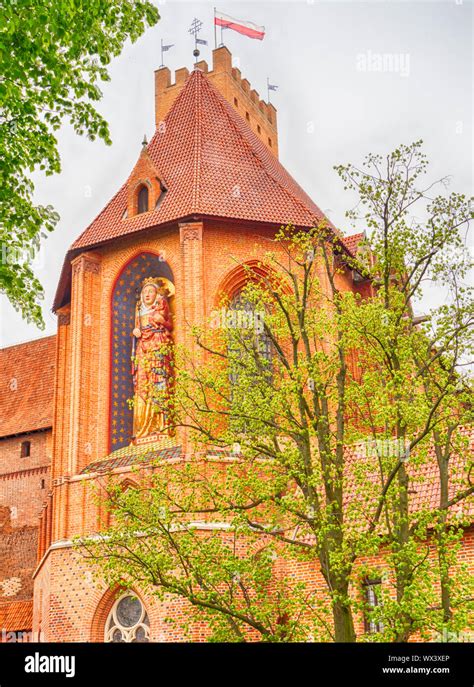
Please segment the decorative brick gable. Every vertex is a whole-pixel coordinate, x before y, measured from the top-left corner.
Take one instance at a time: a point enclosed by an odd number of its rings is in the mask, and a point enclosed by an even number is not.
[[[138,201],[139,190],[144,186],[148,189],[148,211],[155,210],[162,195],[166,190],[165,183],[147,152],[145,145],[141,152],[137,162],[127,182],[127,217],[132,217],[139,214]]]

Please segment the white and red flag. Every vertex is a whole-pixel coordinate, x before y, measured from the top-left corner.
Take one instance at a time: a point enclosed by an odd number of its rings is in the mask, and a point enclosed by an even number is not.
[[[220,12],[215,12],[215,25],[224,28],[231,29],[251,38],[261,40],[265,37],[265,27],[257,25],[252,22],[240,20]]]

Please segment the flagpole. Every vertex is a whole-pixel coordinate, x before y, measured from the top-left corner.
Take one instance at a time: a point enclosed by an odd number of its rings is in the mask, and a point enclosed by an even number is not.
[[[267,77],[267,103],[270,103],[270,99],[269,92],[270,92],[269,85],[269,77]]]
[[[161,67],[164,67],[163,58],[163,39],[161,39]]]
[[[216,20],[216,7],[214,7],[214,35],[215,49],[217,49],[217,39]]]

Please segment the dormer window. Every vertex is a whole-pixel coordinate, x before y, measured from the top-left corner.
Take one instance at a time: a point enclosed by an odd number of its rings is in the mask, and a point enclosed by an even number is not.
[[[149,206],[149,195],[147,186],[142,185],[138,193],[137,206],[137,210],[138,214],[145,213],[143,212],[148,212]]]

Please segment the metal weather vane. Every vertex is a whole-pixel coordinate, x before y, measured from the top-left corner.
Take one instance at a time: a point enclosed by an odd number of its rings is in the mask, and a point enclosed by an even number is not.
[[[278,89],[278,85],[272,84],[269,82],[269,78],[267,76],[267,101],[269,104],[270,100],[270,91],[277,91]]]
[[[194,18],[191,24],[191,26],[188,32],[193,35],[195,44],[193,55],[197,63],[200,53],[198,45],[207,45],[207,41],[199,38],[198,35],[202,28],[203,24],[198,18]]]
[[[169,50],[173,47],[174,47],[174,44],[170,44],[164,45],[163,43],[163,39],[161,39],[161,63],[160,68],[164,67],[163,53],[168,51]]]

